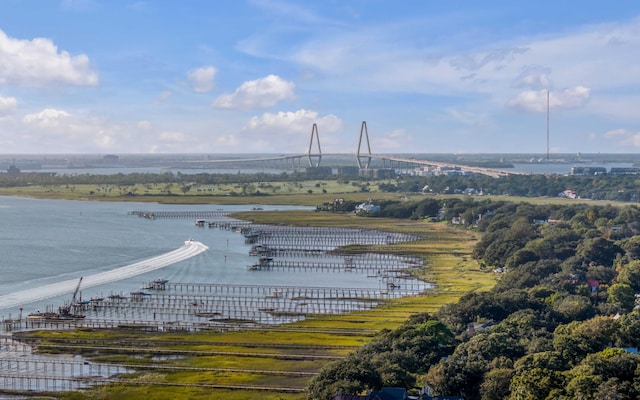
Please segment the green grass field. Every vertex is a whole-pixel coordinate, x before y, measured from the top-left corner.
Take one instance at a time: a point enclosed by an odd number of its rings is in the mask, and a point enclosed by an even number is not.
[[[309,180],[297,182],[264,182],[247,185],[237,184],[202,185],[188,185],[190,190],[183,190],[181,185],[173,184],[99,185],[71,185],[8,187],[0,187],[0,195],[52,199],[134,202],[150,202],[168,204],[213,204],[226,205],[239,204],[294,205],[316,206],[340,198],[350,201],[383,200],[419,200],[427,195],[419,193],[394,193],[380,192],[377,186],[390,181],[383,181],[338,183],[334,180]],[[487,199],[540,204],[572,204],[580,202],[595,205],[606,205],[623,206],[629,204],[624,202],[598,201],[583,199],[569,199],[557,197],[542,197],[536,198],[508,196],[478,196],[477,199]],[[437,195],[436,198],[464,197],[462,195]],[[249,194],[259,191],[261,195],[243,194],[243,185]]]

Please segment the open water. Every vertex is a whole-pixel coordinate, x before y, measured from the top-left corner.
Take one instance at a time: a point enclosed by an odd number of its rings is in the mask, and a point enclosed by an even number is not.
[[[144,283],[157,279],[167,279],[173,282],[183,282],[334,287],[378,288],[381,284],[378,280],[355,274],[341,274],[339,278],[332,272],[290,271],[286,272],[266,271],[248,271],[247,267],[257,259],[248,255],[250,247],[239,233],[213,228],[198,228],[191,219],[150,219],[127,215],[129,210],[249,210],[252,206],[182,205],[46,200],[0,196],[0,317],[12,318],[49,307],[58,307],[71,299],[73,290],[80,277],[93,278],[91,287],[81,287],[80,293],[83,299],[119,294],[126,295],[141,288]],[[203,245],[204,251],[194,255],[180,250],[190,237]],[[164,260],[177,253],[182,260],[161,267],[158,260]],[[264,206],[265,209],[285,209],[293,207],[280,206],[274,207]],[[59,293],[61,285],[67,285],[63,295]],[[145,269],[152,264],[159,267]],[[119,268],[122,273],[112,273]]]

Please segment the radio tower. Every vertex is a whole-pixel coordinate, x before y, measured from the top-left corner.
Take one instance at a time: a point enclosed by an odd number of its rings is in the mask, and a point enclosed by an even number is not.
[[[548,88],[546,93],[547,97],[547,164],[549,161],[549,92]]]

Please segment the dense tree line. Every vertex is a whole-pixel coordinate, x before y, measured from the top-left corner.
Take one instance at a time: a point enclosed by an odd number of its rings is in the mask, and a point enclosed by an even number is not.
[[[485,194],[536,197],[544,196],[555,197],[565,190],[573,190],[580,198],[617,201],[629,201],[636,202],[640,201],[640,189],[638,185],[639,175],[596,175],[592,176],[534,175],[513,175],[497,178],[480,175],[470,175],[468,176],[449,176],[407,177],[399,178],[393,183],[387,183],[379,188],[384,191],[396,192],[418,192],[425,191],[438,194],[447,194],[462,193],[467,189],[472,188]]]
[[[26,173],[16,177],[10,177],[5,174],[0,174],[0,186],[54,185],[75,185],[80,184],[113,185],[160,184],[223,184],[235,184],[265,182],[284,182],[302,180],[306,178],[306,174],[301,172],[274,174],[261,173],[249,174],[213,174],[209,173],[189,174],[167,172],[163,173],[121,173],[105,175],[99,174],[59,174],[55,175],[36,173]]]
[[[445,306],[436,315],[418,314],[397,330],[383,332],[377,339],[355,352],[346,359],[327,366],[309,384],[309,399],[328,399],[338,391],[349,393],[385,386],[398,386],[413,390],[426,385],[435,395],[455,395],[470,399],[640,399],[640,364],[637,356],[624,348],[637,348],[640,343],[640,311],[636,306],[636,294],[640,292],[640,208],[634,205],[624,207],[573,205],[541,205],[468,199],[430,200],[408,206],[404,212],[397,212],[398,203],[385,204],[380,213],[408,218],[412,216],[441,214],[444,219],[458,218],[462,226],[483,232],[474,250],[474,258],[491,273],[499,273],[501,278],[490,292],[466,294],[456,303]]]
[[[605,175],[583,176],[541,175],[515,175],[498,178],[479,175],[460,176],[400,177],[391,181],[384,181],[379,184],[379,190],[389,192],[426,192],[438,194],[457,194],[471,188],[486,194],[537,197],[541,196],[556,197],[565,190],[573,190],[578,197],[602,200],[640,202],[640,188],[638,175]],[[105,185],[164,184],[193,185],[222,184],[239,184],[263,182],[294,182],[304,180],[337,180],[341,182],[354,180],[364,184],[373,179],[354,176],[341,176],[328,173],[322,173],[311,171],[274,174],[261,173],[247,174],[220,174],[210,173],[186,174],[169,172],[161,173],[121,173],[109,175],[79,174],[67,174],[55,175],[26,173],[16,177],[11,177],[6,174],[0,174],[0,186],[53,185],[69,185],[86,184]]]

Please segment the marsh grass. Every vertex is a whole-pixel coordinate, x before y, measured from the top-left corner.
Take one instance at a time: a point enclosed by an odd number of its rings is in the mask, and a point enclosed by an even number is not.
[[[0,195],[53,199],[134,202],[152,202],[168,204],[215,204],[224,205],[251,204],[280,205],[285,204],[314,206],[340,198],[347,200],[362,201],[369,199],[400,199],[402,195],[395,193],[386,193],[378,192],[378,184],[385,181],[370,182],[368,187],[371,192],[362,192],[361,187],[329,180],[311,180],[296,182],[270,182],[251,184],[261,192],[258,196],[252,192],[242,194],[242,185],[234,184],[205,185],[201,187],[194,186],[185,193],[178,184],[95,185],[84,184],[72,185],[36,185],[16,187],[0,187]],[[282,187],[276,192],[260,189],[260,185],[272,187]]]

